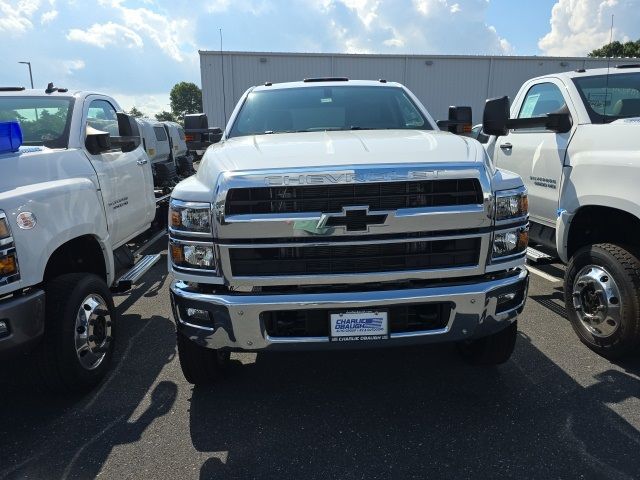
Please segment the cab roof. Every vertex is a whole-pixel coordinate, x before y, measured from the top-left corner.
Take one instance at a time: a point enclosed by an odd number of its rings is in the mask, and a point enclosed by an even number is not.
[[[588,77],[593,76],[605,75],[608,73],[612,75],[628,73],[640,73],[640,64],[625,65],[612,63],[611,68],[585,69],[580,69],[572,71],[544,75],[531,79],[536,80],[553,77],[570,80],[569,79]]]
[[[265,82],[265,84],[253,87],[252,91],[264,91],[278,89],[303,88],[311,87],[356,86],[383,87],[387,86],[397,87],[401,87],[401,84],[394,82],[390,82],[383,79],[377,80],[352,80],[339,77],[332,78],[309,78],[301,81],[277,83]]]

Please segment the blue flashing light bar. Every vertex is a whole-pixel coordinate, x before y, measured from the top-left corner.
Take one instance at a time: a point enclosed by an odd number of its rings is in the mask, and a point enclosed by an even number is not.
[[[10,121],[8,122],[0,122],[0,154],[13,152],[17,152],[23,141],[23,137],[20,125],[18,121]]]

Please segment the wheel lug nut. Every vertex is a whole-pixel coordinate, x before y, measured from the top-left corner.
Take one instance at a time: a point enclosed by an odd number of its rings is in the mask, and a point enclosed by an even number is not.
[[[88,338],[88,340],[92,342],[96,340],[96,339],[95,335],[90,335]]]
[[[84,326],[78,326],[76,330],[78,334],[82,334],[85,333],[86,329]]]

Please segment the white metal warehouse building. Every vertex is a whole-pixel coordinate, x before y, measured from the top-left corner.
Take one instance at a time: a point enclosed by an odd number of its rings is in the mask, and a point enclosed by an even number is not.
[[[352,79],[384,79],[403,83],[421,100],[435,119],[446,119],[449,105],[470,105],[473,109],[474,121],[480,123],[485,100],[492,97],[507,95],[512,98],[525,80],[540,75],[583,68],[599,68],[607,66],[607,59],[563,57],[465,56],[341,54],[240,52],[222,51],[199,51],[204,111],[208,116],[210,126],[223,126],[230,115],[237,101],[247,88],[267,82],[281,82],[301,80],[310,77],[346,77]],[[629,59],[613,59],[610,64],[629,63]]]

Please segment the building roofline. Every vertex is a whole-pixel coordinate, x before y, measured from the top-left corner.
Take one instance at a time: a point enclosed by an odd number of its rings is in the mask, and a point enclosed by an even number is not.
[[[379,54],[351,53],[330,53],[308,52],[271,52],[249,51],[234,51],[198,50],[199,56],[205,56],[209,55],[214,56],[224,55],[247,56],[282,57],[336,57],[359,58],[403,58],[428,59],[485,59],[508,60],[529,60],[552,61],[584,61],[631,60],[638,60],[638,57],[613,57],[609,58],[587,57],[580,57],[534,56],[486,55],[467,55],[397,54],[383,53]]]

